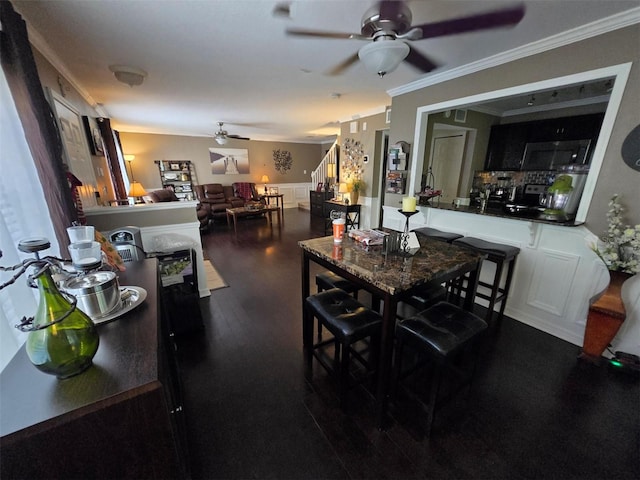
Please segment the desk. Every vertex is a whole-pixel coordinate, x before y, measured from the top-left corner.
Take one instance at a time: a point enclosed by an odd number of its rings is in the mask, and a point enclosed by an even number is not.
[[[357,228],[360,228],[359,220],[361,208],[359,204],[348,205],[344,203],[331,200],[324,201],[325,223],[325,236],[331,229],[332,220],[330,216],[331,211],[336,211],[345,214],[346,220],[346,230]],[[354,214],[352,218],[351,214]]]
[[[365,248],[350,238],[345,238],[341,244],[334,245],[332,236],[299,241],[302,252],[302,305],[310,293],[310,261],[316,263],[357,284],[384,301],[382,315],[383,319],[379,365],[378,384],[376,388],[376,412],[378,425],[381,430],[385,426],[397,304],[402,297],[421,285],[430,282],[445,282],[469,273],[469,283],[464,308],[472,310],[479,273],[484,256],[456,246],[426,238],[419,238],[421,247],[415,255],[406,257],[396,254],[383,255],[380,246]]]
[[[271,206],[271,198],[276,200],[275,204],[276,208],[280,208],[279,216],[279,220],[281,223],[284,219],[284,194],[265,194],[260,197],[264,198],[267,206]]]

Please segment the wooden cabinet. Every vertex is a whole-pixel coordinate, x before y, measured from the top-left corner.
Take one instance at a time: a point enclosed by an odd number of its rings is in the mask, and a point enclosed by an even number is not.
[[[591,140],[590,154],[599,134],[604,114],[594,114],[536,121],[508,124],[496,125],[491,128],[489,143],[485,164],[485,170],[518,170],[523,169],[523,160],[527,144],[564,141]],[[533,169],[545,170],[539,166]]]
[[[579,116],[569,117],[533,122],[528,122],[531,126],[528,139],[529,142],[541,142],[588,139],[593,140],[597,139],[604,116],[604,114],[592,114]]]
[[[38,371],[29,361],[23,346],[0,375],[0,403],[2,407],[0,418],[0,477],[5,478],[105,478],[189,478],[186,433],[179,376],[172,343],[165,320],[161,319],[160,296],[156,258],[127,263],[127,271],[119,274],[120,284],[140,286],[148,292],[145,302],[119,319],[99,325],[100,345],[92,367],[77,376],[62,381]]]
[[[334,197],[334,191],[319,191],[321,192],[310,190],[310,211],[311,215],[324,218],[326,217],[324,210],[324,202]]]
[[[520,170],[521,164],[526,146],[529,127],[527,123],[496,125],[492,127],[490,136],[489,145],[485,166],[485,170]]]
[[[195,200],[195,193],[193,189],[193,183],[195,179],[195,171],[191,161],[155,160],[158,167],[162,185],[163,188],[168,188],[172,190],[180,200]]]

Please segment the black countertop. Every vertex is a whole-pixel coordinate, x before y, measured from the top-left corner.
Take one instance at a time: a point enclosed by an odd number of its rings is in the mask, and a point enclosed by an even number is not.
[[[548,220],[529,215],[510,214],[505,212],[502,207],[494,208],[489,207],[483,212],[475,206],[463,206],[457,207],[451,204],[446,204],[442,202],[432,201],[432,203],[428,205],[419,205],[418,208],[433,208],[443,210],[453,211],[479,215],[504,218],[508,219],[553,225],[571,227],[579,226],[584,224],[584,222],[572,220],[568,221],[558,221]]]

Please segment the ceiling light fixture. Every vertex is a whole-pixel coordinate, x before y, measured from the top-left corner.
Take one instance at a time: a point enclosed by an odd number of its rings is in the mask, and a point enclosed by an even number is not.
[[[109,70],[113,72],[117,80],[130,86],[130,87],[137,86],[141,85],[148,73],[136,67],[132,67],[120,65],[110,65]]]
[[[218,143],[220,145],[224,145],[226,144],[228,140],[226,136],[222,133],[216,133],[215,137],[214,138],[217,144]]]
[[[410,51],[410,47],[405,43],[401,41],[389,40],[382,36],[362,47],[358,52],[358,56],[368,70],[375,72],[381,77],[388,73],[393,72],[407,56]]]

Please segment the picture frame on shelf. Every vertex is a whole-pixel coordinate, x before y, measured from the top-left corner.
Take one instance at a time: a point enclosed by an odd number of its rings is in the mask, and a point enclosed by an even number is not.
[[[317,185],[316,190],[318,192],[322,192],[324,188],[324,184],[323,182],[319,182]]]
[[[268,187],[268,194],[272,195],[276,195],[280,192],[279,191],[278,187]]]
[[[181,169],[180,164],[178,163],[170,163],[169,166],[170,170],[175,171],[180,171]]]

